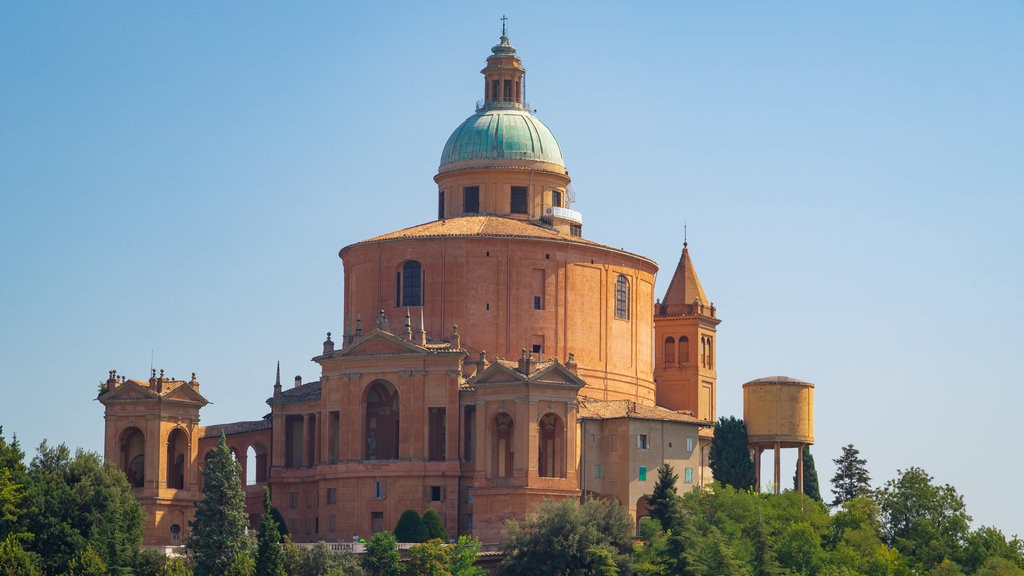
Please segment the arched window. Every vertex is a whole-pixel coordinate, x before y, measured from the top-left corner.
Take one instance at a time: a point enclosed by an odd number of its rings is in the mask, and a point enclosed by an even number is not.
[[[558,415],[553,413],[546,413],[539,422],[538,465],[538,475],[542,477],[553,477],[564,478],[566,474],[565,459],[565,428],[564,423]]]
[[[181,489],[185,488],[186,460],[186,456],[188,452],[188,441],[184,432],[180,429],[175,429],[169,434],[167,444],[167,451],[166,468],[167,472],[166,483],[167,488]]]
[[[665,366],[671,366],[675,365],[676,359],[676,346],[675,339],[671,336],[666,338],[664,345],[664,362]]]
[[[493,476],[503,478],[512,478],[514,466],[514,421],[509,414],[502,412],[495,416],[492,432]]]
[[[367,393],[365,407],[366,405],[364,455],[364,459],[397,459],[399,455],[399,426],[400,422],[399,401],[399,395],[397,389],[387,381],[376,381],[370,387]]]
[[[417,261],[411,260],[404,263],[400,272],[398,273],[396,283],[396,307],[411,306],[420,306],[423,304],[422,293],[422,269],[421,264]]]
[[[618,275],[615,286],[615,318],[629,320],[630,314],[629,298],[630,296],[628,279],[623,275]]]
[[[122,431],[120,464],[132,488],[138,488],[144,486],[145,474],[145,436],[139,428],[131,427]]]
[[[687,336],[681,336],[678,341],[679,361],[682,364],[687,364],[690,360],[689,341]]]

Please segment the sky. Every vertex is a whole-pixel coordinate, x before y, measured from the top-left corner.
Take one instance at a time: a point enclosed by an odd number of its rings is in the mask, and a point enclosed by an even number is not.
[[[1024,476],[1021,442],[1024,245],[1024,8],[1020,1],[950,2],[921,2],[518,2],[502,8],[473,3],[0,2],[0,312],[1,426],[32,455],[41,440],[102,452],[103,408],[94,398],[109,370],[146,380],[152,367],[183,380],[195,373],[210,404],[201,413],[205,424],[257,419],[267,413],[277,361],[285,378],[318,379],[316,356],[327,331],[342,332],[342,246],[436,218],[436,172],[442,146],[483,95],[482,68],[507,14],[510,38],[527,70],[527,100],[560,141],[588,238],[646,256],[660,264],[656,293],[663,296],[685,237],[706,293],[718,309],[718,412],[742,417],[742,383],[765,376],[785,375],[815,383],[815,461],[825,499],[841,447],[852,442],[866,460],[875,487],[913,465],[959,490],[976,525],[1024,535],[1024,500],[1015,495],[1016,480]],[[789,486],[796,453],[783,453],[783,479]]]

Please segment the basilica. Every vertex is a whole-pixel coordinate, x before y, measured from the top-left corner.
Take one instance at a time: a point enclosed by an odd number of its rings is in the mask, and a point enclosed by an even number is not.
[[[321,366],[319,381],[267,382],[269,414],[253,421],[200,426],[199,413],[217,386],[169,378],[156,370],[146,379],[127,378],[111,370],[99,399],[105,408],[105,459],[124,471],[146,512],[145,545],[172,546],[184,543],[195,502],[201,498],[203,461],[223,435],[240,462],[253,527],[258,523],[265,486],[295,542],[338,541],[394,528],[402,511],[436,509],[452,536],[465,534],[496,543],[507,518],[520,518],[544,498],[615,498],[635,517],[645,514],[643,495],[651,493],[661,463],[670,463],[679,475],[680,491],[712,481],[706,458],[716,413],[716,309],[702,289],[685,243],[665,295],[655,300],[655,261],[587,238],[558,141],[524,101],[524,67],[504,30],[483,67],[483,96],[472,115],[456,127],[442,148],[437,175],[437,213],[427,222],[353,243],[338,252],[344,267],[343,333],[328,333],[312,360]]]

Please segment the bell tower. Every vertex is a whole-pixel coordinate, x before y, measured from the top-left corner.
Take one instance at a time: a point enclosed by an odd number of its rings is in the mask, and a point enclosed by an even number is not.
[[[682,254],[664,298],[656,304],[654,313],[655,351],[654,378],[657,384],[657,404],[673,410],[689,411],[700,420],[711,421],[716,420],[716,329],[721,320],[716,316],[716,308],[705,295],[691,260],[686,242],[684,241]]]

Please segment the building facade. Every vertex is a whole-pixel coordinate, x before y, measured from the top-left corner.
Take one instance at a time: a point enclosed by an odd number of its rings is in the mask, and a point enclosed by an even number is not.
[[[710,482],[706,453],[715,416],[715,332],[720,319],[704,294],[685,245],[665,298],[654,302],[655,263],[648,258],[584,238],[582,215],[570,207],[574,198],[562,153],[552,132],[530,112],[523,96],[524,67],[505,33],[485,61],[483,99],[445,143],[437,176],[437,212],[435,220],[348,245],[340,250],[345,279],[342,335],[329,334],[313,360],[322,368],[319,381],[282,386],[279,372],[264,420],[199,427],[198,411],[206,403],[196,382],[175,381],[154,373],[147,383],[111,374],[100,400],[106,407],[106,458],[128,473],[147,512],[146,544],[178,544],[186,531],[192,503],[201,495],[201,463],[222,433],[244,466],[251,516],[258,519],[262,487],[267,486],[295,541],[345,540],[394,527],[403,510],[437,509],[451,534],[473,534],[485,542],[497,541],[506,518],[520,517],[545,498],[614,497],[635,515],[643,513],[643,494],[651,492],[661,463],[673,464],[685,485]]]

